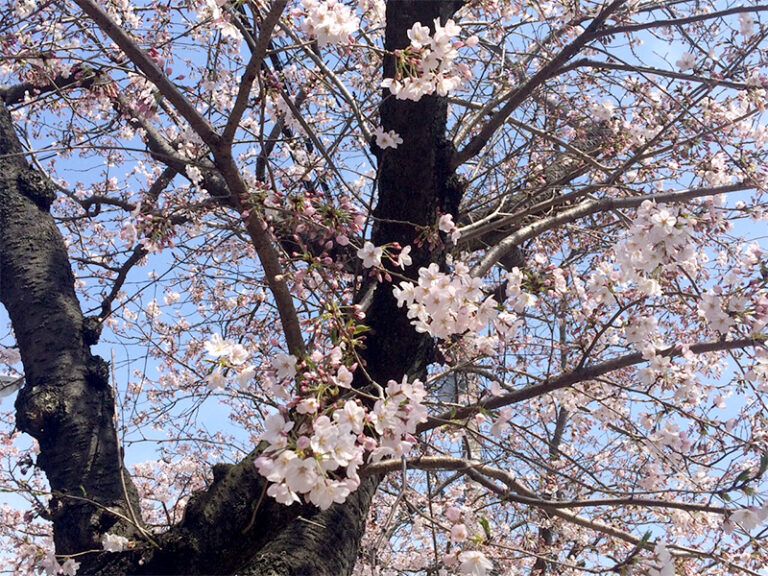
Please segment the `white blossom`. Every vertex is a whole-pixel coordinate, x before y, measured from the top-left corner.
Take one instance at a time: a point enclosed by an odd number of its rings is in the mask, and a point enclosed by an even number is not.
[[[101,543],[105,551],[110,552],[123,552],[129,544],[129,540],[125,537],[109,533],[104,533],[101,538]]]
[[[363,247],[357,251],[357,255],[362,261],[364,267],[368,268],[381,265],[381,258],[383,254],[383,249],[380,247],[375,247],[370,241],[366,241]]]
[[[376,143],[381,149],[385,149],[389,148],[396,149],[398,145],[403,143],[403,139],[394,130],[384,131],[382,127],[378,127],[372,132],[372,136],[376,139]]]
[[[472,550],[461,552],[458,557],[459,562],[461,563],[459,567],[460,573],[472,576],[484,576],[493,568],[493,564],[481,551]]]

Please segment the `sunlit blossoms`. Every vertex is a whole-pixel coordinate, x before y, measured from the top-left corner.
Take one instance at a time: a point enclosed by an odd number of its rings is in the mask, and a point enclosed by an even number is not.
[[[294,356],[289,354],[285,354],[281,352],[274,357],[272,361],[272,366],[276,372],[277,378],[280,380],[285,380],[293,378],[296,374],[296,370],[297,358]]]
[[[442,96],[460,87],[465,79],[471,77],[471,70],[464,64],[455,62],[459,48],[465,45],[475,45],[477,38],[468,39],[465,43],[456,39],[462,29],[450,18],[443,27],[438,19],[434,20],[434,34],[430,34],[430,29],[417,21],[408,32],[408,36],[411,41],[409,48],[398,54],[398,71],[395,78],[387,78],[382,81],[382,87],[389,89],[396,98],[417,101],[425,95],[435,93]]]
[[[444,339],[452,335],[478,331],[485,327],[496,315],[497,302],[491,297],[484,294],[481,279],[470,277],[468,267],[458,263],[452,275],[440,271],[438,265],[433,263],[429,267],[420,269],[418,285],[404,281],[392,289],[399,307],[406,306],[408,316],[416,330]]]
[[[304,18],[301,23],[302,29],[308,34],[315,37],[320,47],[327,44],[344,43],[349,42],[350,36],[358,30],[360,23],[359,19],[350,8],[338,0],[302,0],[301,5],[304,11]]]
[[[418,284],[402,281],[392,289],[398,305],[407,308],[407,314],[416,330],[444,339],[457,335],[478,333],[494,321],[501,335],[507,338],[512,336],[520,325],[516,315],[505,311],[499,312],[499,303],[484,291],[482,281],[472,276],[464,264],[456,263],[451,273],[441,272],[437,264],[432,263],[429,267],[420,269]],[[515,268],[509,274],[506,291],[507,303],[515,312],[522,312],[526,307],[535,306],[537,299],[522,288],[523,277],[519,269]]]
[[[229,38],[237,38],[239,33],[235,25],[231,22],[231,18],[222,8],[227,3],[216,0],[204,0],[198,13],[198,19],[202,22],[212,22],[221,32],[222,36]]]
[[[209,340],[204,342],[204,347],[209,355],[217,359],[213,369],[204,379],[211,389],[216,390],[226,388],[226,378],[221,368],[226,367],[234,369],[236,378],[240,381],[246,380],[253,376],[253,366],[244,366],[250,355],[249,351],[242,345],[231,340],[225,340],[220,334],[216,333],[211,336]]]
[[[233,342],[223,339],[220,334],[213,334],[209,340],[204,343],[207,352],[212,356],[217,357],[229,355],[233,348]]]
[[[659,206],[650,201],[645,201],[639,208],[625,239],[616,249],[616,263],[619,268],[621,280],[630,280],[643,276],[651,275],[659,266],[670,264],[684,264],[695,257],[691,235],[694,220],[680,213],[680,208],[669,206]]]
[[[357,251],[357,255],[362,261],[363,266],[366,268],[377,267],[381,265],[381,260],[383,253],[383,248],[375,246],[370,241],[366,241],[363,247]]]
[[[377,461],[387,456],[402,456],[411,448],[417,424],[426,421],[428,415],[422,404],[425,394],[423,385],[418,379],[410,383],[405,379],[400,383],[389,381],[385,397],[376,402],[373,410],[369,412],[355,400],[338,401],[321,411],[316,403],[313,410],[298,411],[302,415],[289,419],[281,413],[275,413],[266,418],[262,438],[270,445],[255,462],[258,472],[272,483],[266,492],[280,503],[289,504],[303,499],[325,510],[334,503],[341,503],[361,484],[357,469],[367,461]],[[308,399],[298,401],[299,406]]]
[[[714,292],[709,292],[702,295],[698,307],[699,313],[712,329],[721,333],[727,333],[736,321],[724,310],[723,303],[723,297]]]

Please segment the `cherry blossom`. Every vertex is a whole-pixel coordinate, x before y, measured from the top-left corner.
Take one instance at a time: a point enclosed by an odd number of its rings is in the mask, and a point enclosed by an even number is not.
[[[399,267],[404,270],[404,269],[412,264],[412,259],[410,255],[411,250],[411,246],[404,246],[401,250],[398,256],[396,264]]]
[[[337,0],[302,0],[301,3],[305,16],[301,24],[302,29],[307,33],[315,37],[320,46],[328,44],[348,42],[350,37],[359,29],[359,19],[349,7]]]
[[[0,372],[8,382],[0,430],[0,525],[0,571],[21,575],[164,571],[171,562],[201,572],[196,549],[224,573],[269,571],[272,551],[294,572],[321,528],[341,517],[352,526],[319,543],[328,553],[311,558],[315,572],[356,576],[639,572],[652,575],[757,573],[765,567],[768,359],[768,280],[765,237],[768,131],[762,6],[683,0],[670,7],[653,2],[436,2],[361,0],[160,3],[0,1],[0,148],[0,169],[13,176],[0,192],[0,282]],[[208,547],[211,522],[223,536]]]
[[[224,340],[220,334],[213,334],[209,340],[205,342],[205,348],[209,354],[215,357],[226,356],[232,352],[233,346],[232,341]]]
[[[378,127],[372,132],[372,136],[376,138],[376,144],[382,149],[390,148],[395,149],[404,142],[402,139],[394,130],[384,131],[382,127]]]
[[[484,576],[493,568],[493,564],[481,551],[471,550],[460,553],[458,558],[460,563],[459,568],[460,573],[475,576]]]
[[[110,552],[123,552],[129,544],[129,540],[126,538],[116,534],[106,533],[101,536],[101,543],[105,551]]]
[[[281,352],[274,357],[272,361],[272,368],[276,371],[276,375],[279,380],[287,380],[291,379],[296,375],[297,371],[296,367],[297,363],[297,358],[289,354],[285,354]]]
[[[357,251],[357,255],[362,261],[364,267],[366,268],[377,267],[381,265],[381,259],[383,252],[383,248],[374,246],[370,241],[366,241],[363,247]]]
[[[461,27],[457,25],[453,19],[448,19],[443,26],[438,18],[433,21],[434,33],[430,35],[430,29],[417,21],[407,33],[411,43],[408,49],[398,55],[399,70],[396,78],[385,78],[381,83],[382,87],[389,90],[397,99],[418,101],[425,95],[434,93],[443,96],[461,87],[464,80],[472,75],[470,69],[465,65],[454,62],[458,55],[457,48],[464,44],[453,39],[461,33]],[[475,45],[475,39],[470,44]]]
[[[694,67],[696,63],[696,59],[694,55],[688,52],[682,54],[675,64],[681,71],[685,71]]]

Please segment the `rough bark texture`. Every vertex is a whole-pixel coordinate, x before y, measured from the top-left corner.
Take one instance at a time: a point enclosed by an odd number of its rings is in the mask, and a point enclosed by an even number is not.
[[[259,447],[236,466],[216,466],[217,477],[208,490],[193,497],[188,505],[182,523],[157,539],[159,549],[148,545],[124,554],[104,554],[88,559],[86,573],[113,576],[128,574],[143,575],[188,575],[233,574],[256,576],[284,576],[341,575],[350,573],[355,563],[369,505],[380,480],[376,477],[365,479],[360,487],[344,504],[322,511],[311,505],[285,507],[264,494],[265,482],[255,471],[253,461],[263,447]]]
[[[18,426],[41,442],[39,461],[56,495],[51,505],[57,554],[69,554],[100,548],[98,537],[105,532],[131,533],[130,524],[115,525],[117,518],[110,509],[128,517],[125,492],[138,515],[134,487],[123,471],[113,423],[114,403],[106,362],[91,353],[63,238],[48,210],[54,193],[43,177],[27,165],[5,106],[0,101],[0,299],[10,314],[26,372],[26,383],[17,400]],[[368,511],[381,477],[368,477],[346,503],[321,511],[311,506],[281,506],[265,495],[265,484],[253,468],[259,448],[235,466],[216,466],[213,485],[190,500],[181,523],[149,544],[133,531],[136,548],[123,552],[79,555],[80,574],[240,574],[252,576],[343,576],[353,571]],[[456,214],[462,191],[448,164],[453,150],[445,138],[446,104],[443,98],[427,97],[418,103],[398,101],[386,94],[380,110],[383,127],[398,132],[406,143],[397,150],[378,151],[380,187],[372,241],[378,245],[394,242],[412,245],[425,228],[435,225],[439,212]],[[372,328],[364,355],[368,371],[379,383],[425,370],[431,348],[429,340],[414,331],[402,310],[397,308],[390,289],[376,289],[372,278],[360,291],[374,294],[367,309],[367,322]],[[408,45],[406,32],[416,20],[431,24],[436,17],[446,21],[462,3],[432,0],[388,2],[387,9],[386,46],[390,51]],[[442,250],[428,245],[413,248],[411,273],[441,257]],[[384,76],[394,75],[394,60],[386,59]]]
[[[113,423],[114,399],[108,380],[108,367],[102,359],[91,354],[84,340],[84,320],[74,289],[74,280],[63,238],[48,210],[53,197],[53,185],[24,161],[21,144],[16,137],[7,108],[0,101],[0,300],[8,311],[19,346],[26,378],[16,403],[18,428],[38,439],[40,446],[38,465],[45,471],[54,495],[50,505],[57,550],[65,555],[98,546],[98,536],[106,531],[131,532],[129,527],[113,528],[117,518],[109,508],[127,516],[125,492],[121,480],[121,459]],[[135,507],[136,497],[130,479],[125,477],[125,486]]]
[[[323,512],[307,507],[299,518],[277,534],[256,556],[248,569],[240,573],[244,576],[289,576],[350,574],[354,566],[369,507],[381,478],[365,478],[357,491],[353,493],[343,505],[335,505]]]
[[[385,89],[380,109],[381,123],[384,130],[395,130],[405,142],[396,149],[376,150],[379,158],[379,187],[372,241],[377,246],[393,242],[413,246],[426,228],[436,224],[438,213],[457,215],[462,187],[449,165],[454,149],[446,137],[447,104],[444,98],[428,96],[417,102],[397,100]],[[391,379],[400,380],[404,372],[419,373],[429,360],[432,345],[427,337],[416,333],[410,325],[410,321],[398,307],[390,289],[383,289],[375,291],[367,322],[372,330],[364,356],[373,379],[384,383]],[[385,48],[389,51],[405,48],[410,42],[406,34],[415,22],[429,23],[431,27],[436,17],[444,23],[462,4],[443,0],[424,0],[415,2],[391,1],[387,3]],[[414,276],[419,268],[439,259],[443,251],[431,249],[425,244],[412,250],[412,264],[404,274]],[[395,57],[386,56],[384,62],[384,77],[395,77]]]

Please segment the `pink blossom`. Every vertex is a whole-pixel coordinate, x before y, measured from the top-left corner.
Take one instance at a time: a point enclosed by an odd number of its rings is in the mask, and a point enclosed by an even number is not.
[[[691,69],[695,66],[696,60],[693,54],[687,52],[682,54],[675,64],[681,71]]]
[[[204,347],[210,355],[215,357],[226,356],[232,352],[233,346],[233,342],[229,340],[224,340],[220,334],[217,333],[212,335],[210,339],[205,342]]]
[[[272,483],[267,490],[267,494],[273,498],[279,503],[285,505],[290,505],[296,502],[300,502],[298,495],[294,492],[284,483],[278,483],[280,484]]]
[[[296,458],[289,461],[285,473],[285,484],[293,491],[299,493],[305,493],[310,491],[318,481],[319,477],[319,468],[317,462],[312,458]]]
[[[473,576],[484,576],[493,568],[493,564],[481,551],[471,550],[469,551],[465,551],[459,554],[458,559],[460,563],[459,569],[461,574],[465,574]]]
[[[461,523],[454,525],[451,529],[450,537],[452,542],[461,542],[465,541],[468,537],[469,533],[467,528],[465,524]]]
[[[283,353],[279,353],[272,359],[272,368],[276,371],[276,375],[279,380],[286,380],[294,378],[296,374],[296,369],[297,359],[292,355]]]

